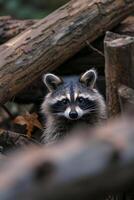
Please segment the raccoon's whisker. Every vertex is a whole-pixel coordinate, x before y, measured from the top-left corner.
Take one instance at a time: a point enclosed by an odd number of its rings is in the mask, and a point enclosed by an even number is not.
[[[93,105],[87,104],[87,106],[92,108],[97,107],[96,103],[95,105]]]
[[[95,113],[97,110],[89,110],[89,112]]]
[[[92,109],[96,109],[98,107],[96,106],[92,107],[94,106],[91,107],[91,106],[85,108]]]
[[[99,111],[96,110],[92,111],[88,111],[93,114],[93,113],[97,113]]]
[[[93,108],[89,108],[89,110],[97,110],[99,108],[95,107]]]
[[[97,111],[97,109],[88,109],[88,111],[93,112],[93,111]]]
[[[91,109],[96,109],[98,107],[96,106],[92,107],[88,107]]]
[[[89,110],[89,112],[93,112],[91,113],[98,111],[96,110]]]
[[[96,111],[97,107],[97,106],[92,107],[94,106],[85,107],[87,106],[83,107],[86,109],[95,109]]]

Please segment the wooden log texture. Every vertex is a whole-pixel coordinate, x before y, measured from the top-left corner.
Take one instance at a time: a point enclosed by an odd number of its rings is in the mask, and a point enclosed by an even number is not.
[[[84,48],[74,56],[69,59],[65,62],[58,68],[55,70],[53,71],[57,74],[63,75],[78,74],[82,73],[87,70],[91,67],[93,67],[97,68],[98,74],[103,76],[104,75],[104,71],[105,61],[104,57],[97,53],[97,51],[93,51],[87,44],[85,48]],[[128,17],[119,24],[118,25],[118,26],[111,30],[114,32],[122,35],[123,34],[131,36],[134,36],[134,16],[129,16],[131,17]],[[98,39],[91,43],[91,45],[97,49],[99,49],[103,54],[104,52],[104,47],[103,43],[104,37],[99,37]]]
[[[55,73],[59,75],[63,75],[78,74],[82,73],[91,67],[96,67],[99,74],[100,75],[104,75],[104,69],[103,71],[104,63],[104,57],[100,55],[95,51],[93,51],[87,44],[87,46],[74,56],[60,66],[58,69],[54,70],[54,74]],[[4,17],[0,17],[0,42],[5,42],[3,41],[8,40],[12,37],[14,37],[25,29],[29,28],[32,24],[36,23],[37,20],[17,20],[10,18],[12,17],[5,16]],[[14,101],[16,101],[19,103],[40,103],[46,93],[46,89],[40,78],[37,80],[31,85],[25,89],[14,98]],[[130,16],[119,24],[116,28],[112,29],[117,33],[122,34],[127,34],[133,36],[134,36],[134,16]],[[103,52],[103,37],[101,37],[91,44],[98,49]],[[105,88],[104,79],[103,81],[99,81],[98,86],[103,95],[105,95]]]
[[[125,118],[125,117],[110,123],[103,127],[93,130],[84,131],[63,142],[52,146],[39,148],[30,148],[20,153],[16,153],[5,160],[7,161],[2,160],[2,167],[0,164],[0,200],[13,200],[15,199],[26,200],[30,199],[35,200],[39,200],[43,199],[48,200],[74,199],[78,200],[85,199],[85,200],[92,199],[99,199],[107,193],[105,192],[126,191],[133,188],[134,178],[134,128],[133,118],[132,116]]]
[[[114,29],[114,30],[116,33],[132,36],[134,36],[134,16],[129,16],[129,17],[125,19],[122,23],[119,23],[121,24]]]
[[[100,72],[99,68],[105,67],[104,66],[104,57],[100,55],[95,51],[94,51],[87,45],[88,46],[83,49],[77,54],[71,58],[61,66],[60,65],[60,69],[56,70],[56,73],[59,73],[59,71],[61,75],[70,74],[75,73],[73,74],[79,73],[79,74],[88,69],[90,65],[91,66],[94,66],[98,68],[98,69]],[[3,43],[14,37],[18,34],[30,27],[30,26],[34,24],[39,20],[18,20],[14,19],[9,16],[3,16],[5,17],[0,17],[0,43]],[[134,16],[130,16],[121,22],[117,27],[113,29],[113,33],[114,32],[121,34],[124,34],[132,36],[134,36]],[[91,44],[98,49],[103,52],[103,37],[101,37]],[[71,67],[71,71],[70,69]]]
[[[58,69],[54,70],[54,74],[55,73],[59,75],[65,75],[78,74],[82,73],[91,67],[95,67],[100,75],[104,76],[104,69],[103,71],[104,63],[104,57],[100,55],[95,51],[93,51],[87,44],[87,46],[74,56],[61,65]],[[26,29],[31,25],[35,23],[38,20],[16,20],[11,18],[11,17],[6,16],[0,18],[0,41],[3,42],[6,40],[8,40],[12,37]],[[46,93],[46,89],[40,78],[37,80],[28,87],[25,89],[14,98],[14,101],[16,101],[19,103],[40,103]],[[116,28],[112,29],[117,33],[122,34],[127,34],[133,36],[134,36],[134,16],[130,16],[119,24]],[[101,37],[91,44],[93,45],[93,46],[103,52],[103,37]],[[103,81],[99,81],[98,86],[103,95],[105,95],[105,88],[104,79]]]
[[[73,55],[78,52],[81,48],[85,46],[86,40],[90,42],[94,40],[101,35],[107,30],[111,29],[116,25],[134,10],[134,0],[104,0],[97,0],[93,1],[89,0],[76,0],[78,1],[72,0],[67,4],[59,9],[24,32],[5,44],[1,46],[0,51],[0,101],[1,103],[5,102],[25,87],[27,86],[43,73],[50,71],[54,69],[60,65],[66,60]]]
[[[107,90],[106,92],[108,111],[109,117],[113,117],[120,113],[120,105],[118,95],[118,88],[120,84],[123,84],[132,88],[134,88],[134,37],[127,36],[115,34],[110,32],[107,32],[104,43],[105,45],[105,65],[106,85]]]
[[[124,112],[129,106],[134,106],[134,91],[133,89],[128,87],[124,85],[121,85],[118,89],[118,91],[120,103],[121,110]]]
[[[0,44],[1,44],[14,37],[20,33],[21,32],[25,30],[37,22],[39,20],[18,20],[14,19],[9,16],[2,16],[4,17],[0,17]]]
[[[31,26],[39,21],[40,20],[35,19],[33,20],[29,19],[23,20],[15,19],[10,16],[1,16],[0,19],[0,43],[3,43],[14,37]],[[119,24],[118,25],[118,26],[113,29],[113,31],[120,34],[124,34],[132,36],[134,36],[134,16],[129,16]]]
[[[79,74],[86,70],[91,66],[95,66],[99,71],[103,71],[101,69],[104,65],[104,57],[100,55],[95,51],[94,51],[87,45],[88,46],[83,49],[77,54],[71,58],[66,62],[62,65],[61,64],[60,69],[59,69],[54,72],[61,75],[70,74]],[[3,43],[14,37],[34,24],[39,20],[18,20],[14,19],[9,16],[2,16],[4,17],[0,17],[0,43]],[[119,34],[124,34],[132,36],[134,36],[134,16],[130,16],[121,22],[117,27],[113,29],[113,31]],[[92,43],[92,45],[98,49],[103,52],[103,38],[101,38]]]

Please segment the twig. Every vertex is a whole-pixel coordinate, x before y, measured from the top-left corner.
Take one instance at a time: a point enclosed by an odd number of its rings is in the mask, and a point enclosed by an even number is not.
[[[86,42],[87,46],[93,50],[94,51],[95,51],[100,55],[104,57],[104,55],[101,51],[94,47],[87,41]]]
[[[8,115],[11,119],[14,119],[14,117],[12,113],[10,112],[6,106],[0,103],[0,105],[3,109]]]

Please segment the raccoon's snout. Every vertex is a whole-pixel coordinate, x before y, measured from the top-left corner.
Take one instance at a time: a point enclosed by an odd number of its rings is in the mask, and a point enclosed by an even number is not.
[[[77,119],[78,117],[78,113],[75,111],[73,111],[69,113],[69,117],[73,120]]]
[[[76,120],[82,117],[83,115],[83,113],[81,109],[77,106],[76,106],[74,110],[74,108],[72,109],[69,107],[67,108],[64,114],[64,116],[68,119],[72,120]]]

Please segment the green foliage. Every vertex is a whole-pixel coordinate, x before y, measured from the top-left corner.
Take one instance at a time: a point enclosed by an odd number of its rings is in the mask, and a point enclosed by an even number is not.
[[[54,10],[69,1],[67,0],[0,0],[0,15],[10,15],[14,17],[15,18],[23,19],[38,18],[42,18],[47,15]]]

